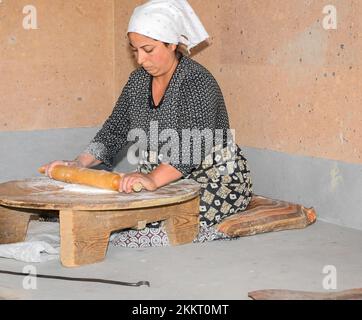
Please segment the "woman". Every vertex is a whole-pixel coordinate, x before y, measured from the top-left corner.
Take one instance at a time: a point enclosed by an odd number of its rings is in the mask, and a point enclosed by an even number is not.
[[[143,146],[137,172],[125,174],[119,187],[119,191],[129,193],[135,183],[141,183],[145,189],[152,191],[182,178],[193,179],[201,184],[200,203],[200,232],[195,242],[229,238],[212,227],[229,215],[245,210],[251,198],[252,186],[247,162],[239,147],[235,145],[229,134],[229,121],[222,93],[214,77],[202,66],[181,52],[185,46],[188,51],[209,37],[207,32],[191,7],[186,0],[153,0],[135,9],[129,23],[128,34],[129,44],[140,67],[132,73],[119,98],[112,113],[83,153],[72,161],[55,161],[45,166],[49,178],[54,165],[63,164],[84,167],[90,167],[103,163],[111,168],[113,158],[128,142],[130,132],[145,132],[143,141],[137,143]],[[128,230],[112,234],[112,244],[131,247],[167,245],[169,241],[161,223],[153,223],[140,231]],[[171,144],[164,136],[165,131],[171,138]]]

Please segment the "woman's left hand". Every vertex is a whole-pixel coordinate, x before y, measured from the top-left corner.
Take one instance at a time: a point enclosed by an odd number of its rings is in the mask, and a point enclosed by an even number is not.
[[[134,192],[132,188],[136,183],[140,183],[145,189],[149,191],[153,191],[157,189],[157,186],[155,182],[149,175],[141,173],[135,172],[137,173],[130,173],[122,175],[121,176],[122,178],[119,187],[119,191],[122,192],[129,193]]]

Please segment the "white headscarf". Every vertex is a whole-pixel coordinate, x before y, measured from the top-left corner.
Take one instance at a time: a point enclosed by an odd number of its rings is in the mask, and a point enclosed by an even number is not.
[[[192,8],[186,0],[151,0],[135,9],[129,23],[128,32],[135,32],[162,42],[177,44],[181,43],[187,46],[188,51],[208,38],[209,36],[200,20]]]

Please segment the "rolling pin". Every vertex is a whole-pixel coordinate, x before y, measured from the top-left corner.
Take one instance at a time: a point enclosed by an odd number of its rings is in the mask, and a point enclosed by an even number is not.
[[[90,186],[109,190],[118,191],[119,185],[122,178],[119,174],[114,173],[101,170],[90,169],[71,166],[58,165],[53,168],[51,173],[54,180],[62,181],[68,183],[72,183]],[[133,191],[138,192],[143,189],[143,185],[140,183],[135,183],[132,187]],[[41,173],[45,175],[45,169],[46,168],[42,167],[37,170]]]

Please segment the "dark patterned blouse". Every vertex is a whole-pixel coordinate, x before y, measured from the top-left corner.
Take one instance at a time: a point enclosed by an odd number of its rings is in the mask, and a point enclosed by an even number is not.
[[[202,226],[209,226],[215,224],[225,217],[234,213],[245,209],[250,200],[252,189],[250,174],[246,161],[239,147],[233,144],[233,140],[227,133],[229,126],[228,116],[222,93],[218,84],[210,72],[197,62],[185,56],[182,56],[159,105],[155,106],[153,102],[152,91],[152,76],[142,68],[136,70],[132,72],[110,116],[85,150],[111,168],[113,159],[119,151],[132,141],[136,143],[141,151],[139,161],[139,171],[147,173],[151,171],[161,162],[169,163],[182,173],[184,178],[190,178],[198,181],[201,185],[200,221]]]

